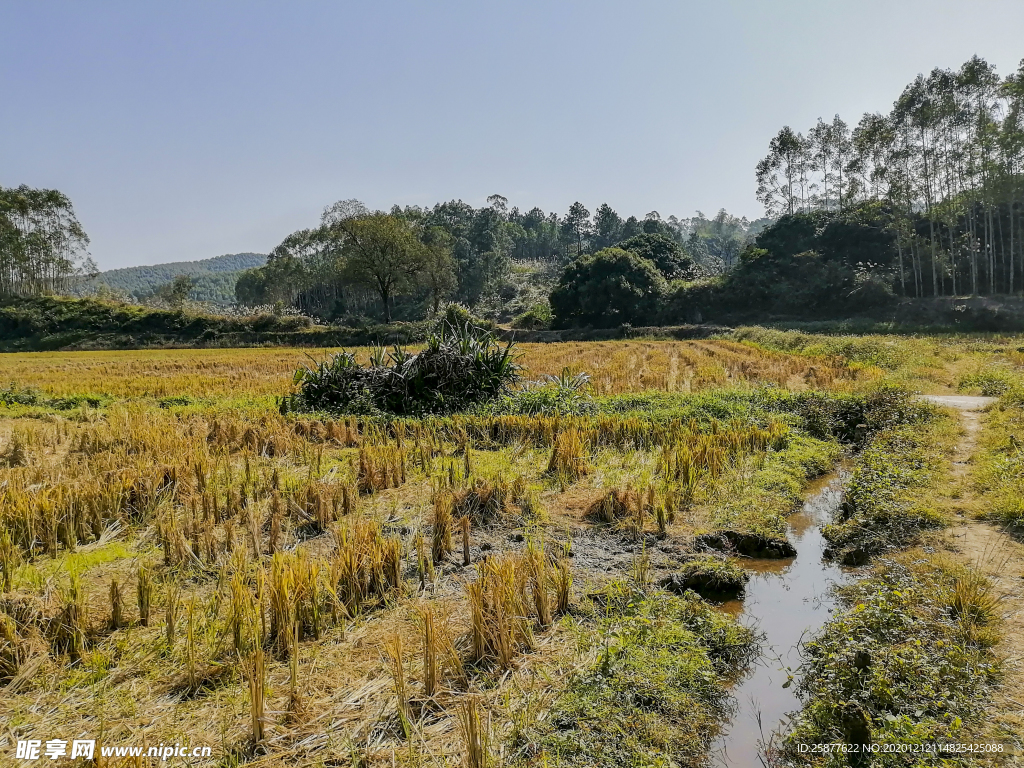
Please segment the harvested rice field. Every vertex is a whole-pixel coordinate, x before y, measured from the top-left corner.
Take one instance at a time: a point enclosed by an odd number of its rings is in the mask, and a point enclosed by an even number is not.
[[[0,360],[0,636],[0,764],[18,764],[17,744],[63,740],[95,742],[94,765],[503,766],[861,765],[803,744],[980,742],[1002,745],[999,753],[948,755],[948,765],[1015,765],[1021,760],[1018,703],[1008,685],[1019,679],[1020,640],[1007,633],[1021,585],[989,578],[1018,566],[1022,500],[1016,428],[1024,413],[1019,338],[824,337],[750,329],[727,339],[692,342],[629,341],[522,345],[520,361],[526,383],[484,405],[445,415],[396,416],[361,407],[330,412],[278,406],[303,385],[292,378],[308,351],[285,349],[183,350],[9,354]],[[805,589],[797,567],[809,558],[835,580],[809,589],[830,608],[785,646],[748,596]],[[986,566],[951,533],[965,527],[1006,537],[1004,568]],[[920,392],[989,397],[967,413],[921,399]],[[824,488],[838,495],[812,520],[792,516]],[[762,699],[761,725],[749,721],[736,697],[751,689]],[[889,765],[933,765],[930,755],[904,750]],[[807,617],[795,607],[787,631]],[[164,759],[147,750],[181,747]],[[378,353],[358,349],[354,366]]]

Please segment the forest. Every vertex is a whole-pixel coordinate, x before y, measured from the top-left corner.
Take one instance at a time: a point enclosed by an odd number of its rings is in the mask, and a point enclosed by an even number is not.
[[[234,302],[235,284],[242,271],[262,266],[266,263],[266,255],[253,253],[236,253],[223,255],[201,260],[165,263],[148,266],[137,266],[108,270],[78,281],[74,289],[75,295],[93,295],[107,291],[113,295],[122,295],[134,300],[144,300],[160,295],[161,291],[177,277],[184,276],[191,279],[190,297],[193,301],[223,307]]]
[[[937,69],[907,85],[888,113],[865,114],[852,129],[841,117],[819,122],[804,133],[785,127],[769,142],[769,153],[756,167],[757,194],[769,217],[752,222],[721,212],[714,218],[664,219],[656,212],[624,219],[606,203],[592,213],[576,202],[563,217],[536,208],[524,213],[496,194],[479,210],[459,201],[374,214],[380,224],[389,216],[398,229],[407,229],[409,249],[386,270],[359,255],[348,219],[369,214],[354,200],[328,207],[318,228],[292,233],[271,255],[266,267],[243,275],[235,292],[240,302],[289,303],[328,319],[348,321],[367,315],[413,319],[451,300],[464,304],[483,316],[528,327],[667,325],[704,320],[747,321],[770,314],[816,319],[847,316],[909,298],[1011,294],[1023,287],[1024,261],[1020,210],[1024,183],[1024,68],[1002,79],[986,61],[975,56],[956,70]]]

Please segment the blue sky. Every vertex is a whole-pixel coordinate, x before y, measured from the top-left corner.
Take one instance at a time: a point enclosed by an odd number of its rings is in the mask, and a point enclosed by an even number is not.
[[[460,198],[479,206],[488,194],[503,193],[513,205],[565,212],[576,199],[592,209],[606,201],[624,215],[732,212],[754,218],[763,213],[754,196],[754,165],[783,123],[802,130],[839,112],[852,125],[864,111],[886,110],[911,78],[936,66],[955,67],[977,52],[1007,74],[1024,58],[1024,4],[1018,0],[856,0],[719,0],[704,2],[513,2],[216,2],[0,0],[0,186],[56,187],[71,196],[101,268],[204,258],[228,252],[269,250],[292,230],[317,223],[321,208],[338,199],[355,197],[376,208]]]

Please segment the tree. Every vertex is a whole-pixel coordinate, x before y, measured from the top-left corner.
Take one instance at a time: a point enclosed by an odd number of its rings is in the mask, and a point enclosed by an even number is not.
[[[771,214],[820,210],[842,214],[867,203],[882,203],[886,215],[880,216],[895,246],[899,292],[918,296],[1019,290],[1024,268],[1024,248],[1019,211],[1024,167],[1024,143],[1020,138],[1020,72],[1001,80],[989,63],[975,55],[958,69],[936,69],[908,84],[887,114],[865,114],[851,135],[838,115],[829,123],[820,120],[809,133],[811,149],[788,126],[770,141],[769,154],[757,166],[758,196]]]
[[[181,309],[188,300],[195,284],[191,276],[183,275],[177,275],[173,281],[166,286],[165,296],[168,303],[174,308]]]
[[[620,242],[617,247],[635,254],[652,262],[666,279],[692,279],[696,276],[695,263],[679,244],[664,235],[644,233]]]
[[[590,234],[590,213],[583,204],[577,201],[570,208],[564,220],[567,229],[572,232],[575,239],[577,248],[576,253],[578,255],[583,253],[583,240]]]
[[[68,290],[72,276],[95,272],[95,266],[86,251],[90,240],[77,220],[69,197],[56,190],[34,189],[22,185],[15,189],[0,187],[0,295],[32,295],[44,292]]]
[[[377,293],[382,302],[386,322],[390,323],[392,319],[391,301],[396,294],[413,286],[424,267],[427,249],[417,237],[410,223],[397,216],[380,212],[343,219],[333,225],[345,234],[343,249],[345,275],[352,281],[366,286]]]
[[[606,203],[602,203],[595,211],[591,241],[591,245],[596,251],[613,245],[620,240],[623,223],[622,218]]]
[[[639,234],[643,234],[643,228],[638,219],[634,216],[629,216],[624,223],[620,235],[622,239],[627,239]]]
[[[561,325],[594,325],[600,327],[613,327],[622,323],[649,321],[658,311],[660,301],[667,289],[666,281],[652,262],[620,248],[608,248],[580,258],[566,266],[550,299],[554,315]]]
[[[442,300],[450,296],[458,286],[451,246],[453,238],[440,227],[433,227],[424,234],[423,281],[430,291],[432,304],[433,314],[437,315]]]
[[[758,200],[763,203],[769,215],[776,216],[786,213],[791,214],[797,211],[795,187],[799,182],[807,151],[807,143],[800,134],[796,133],[787,125],[770,142],[768,156],[758,163],[756,171]]]

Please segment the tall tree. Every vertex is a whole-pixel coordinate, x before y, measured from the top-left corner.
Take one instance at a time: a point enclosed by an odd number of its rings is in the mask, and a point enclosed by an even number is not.
[[[343,219],[334,225],[344,233],[345,274],[351,281],[367,286],[376,292],[382,302],[386,323],[392,321],[392,299],[398,293],[412,287],[423,269],[428,250],[418,238],[409,222],[397,216],[380,212]]]
[[[572,234],[575,239],[576,245],[576,255],[583,254],[583,241],[590,233],[590,213],[583,204],[577,201],[570,208],[564,220],[567,228]]]
[[[58,190],[34,189],[23,185],[16,188],[0,188],[0,295],[30,295],[52,291],[67,291],[72,277],[96,271],[87,251],[89,240],[75,215],[70,199]]]
[[[602,203],[595,211],[591,241],[591,247],[596,251],[613,245],[620,241],[623,224],[622,218],[606,203]]]

